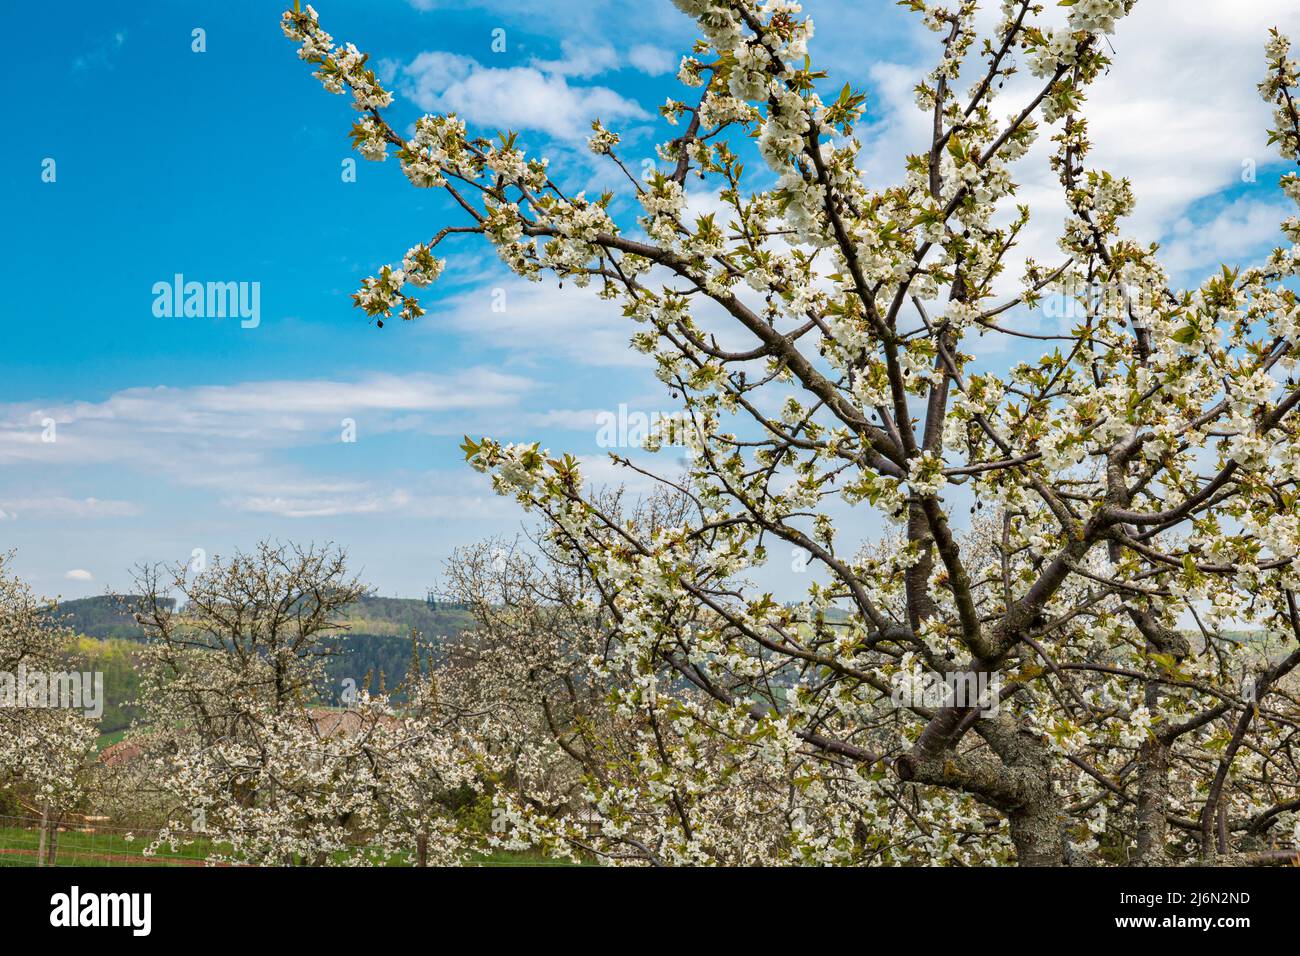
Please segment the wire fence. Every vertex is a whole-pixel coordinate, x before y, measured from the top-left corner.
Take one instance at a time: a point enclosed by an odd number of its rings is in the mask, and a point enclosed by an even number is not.
[[[206,866],[213,849],[211,841],[201,838],[173,849],[165,842],[149,854],[145,850],[157,840],[159,829],[113,826],[107,818],[90,815],[47,821],[38,816],[0,816],[0,867],[63,866],[145,867]],[[472,856],[466,863],[472,866],[555,866],[557,862],[532,853],[499,852]],[[404,854],[393,856],[371,847],[358,846],[354,851],[390,866],[413,866],[413,860]],[[237,865],[222,861],[221,865]]]
[[[139,829],[108,825],[103,819],[90,816],[50,821],[34,816],[0,816],[0,867],[9,866],[204,866],[210,847],[205,839],[173,850],[165,844],[148,856],[144,850],[157,839],[157,829]]]

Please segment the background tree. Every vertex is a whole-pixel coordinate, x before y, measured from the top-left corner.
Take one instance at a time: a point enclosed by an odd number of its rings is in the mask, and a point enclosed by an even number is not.
[[[49,676],[66,672],[74,634],[59,624],[54,602],[39,601],[28,586],[7,570],[12,556],[0,553],[0,697],[0,790],[16,797],[19,807],[40,817],[38,866],[53,862],[57,848],[57,835],[64,816],[75,810],[93,784],[96,723],[84,710],[60,705],[50,698]]]
[[[439,797],[462,786],[469,767],[432,717],[427,684],[414,684],[400,712],[385,694],[370,695],[363,675],[357,675],[343,707],[324,707],[320,701],[334,697],[325,680],[325,663],[346,637],[343,614],[366,590],[347,570],[345,553],[328,547],[263,544],[253,552],[214,561],[196,574],[186,565],[141,569],[135,615],[149,639],[140,663],[142,720],[136,738],[146,761],[131,771],[131,778],[159,789],[171,812],[153,847],[208,840],[208,859],[271,864],[371,864],[402,852],[421,862],[455,862],[465,851]]]
[[[160,835],[160,842],[210,836],[231,848],[231,856],[276,863],[315,857],[340,848],[349,815],[357,812],[356,795],[338,793],[339,774],[355,769],[345,756],[335,754],[312,711],[322,692],[326,639],[339,632],[338,616],[364,589],[347,575],[344,554],[327,549],[287,547],[262,542],[253,553],[221,559],[194,573],[187,564],[139,569],[135,615],[148,640],[140,657],[142,725],[137,737],[148,753],[150,770],[142,779],[153,780],[171,803],[172,825]]]

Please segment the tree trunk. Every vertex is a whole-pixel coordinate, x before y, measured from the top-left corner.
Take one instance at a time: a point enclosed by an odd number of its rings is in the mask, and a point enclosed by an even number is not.
[[[1153,737],[1144,742],[1139,753],[1137,821],[1137,843],[1135,865],[1156,866],[1166,864],[1167,828],[1166,803],[1168,747],[1162,740]]]
[[[58,841],[58,826],[59,818],[55,817],[51,819],[49,827],[49,836],[47,844],[47,860],[46,865],[51,866],[56,865]]]
[[[1008,815],[1011,836],[1017,852],[1017,862],[1019,866],[1066,866],[1066,839],[1062,823],[1064,814],[1059,799],[1049,790],[1046,794]]]
[[[51,812],[51,806],[48,802],[42,805],[42,814],[39,827],[39,838],[37,856],[37,866],[54,866],[57,854],[57,829],[59,818]]]

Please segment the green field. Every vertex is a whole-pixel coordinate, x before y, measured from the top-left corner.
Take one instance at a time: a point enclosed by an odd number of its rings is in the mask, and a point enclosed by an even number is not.
[[[196,841],[193,845],[178,847],[175,853],[165,846],[153,857],[145,856],[143,851],[152,834],[138,835],[128,841],[126,833],[100,831],[89,833],[68,829],[59,833],[55,866],[202,866],[212,844],[205,840]],[[0,826],[0,867],[26,867],[35,865],[40,835],[34,827]],[[568,861],[550,859],[535,853],[509,852],[498,851],[490,854],[472,856],[467,866],[566,866]],[[394,867],[411,866],[411,860],[402,854],[388,858],[384,865]]]
[[[129,731],[129,729],[120,729],[112,732],[101,734],[96,741],[96,749],[101,752],[108,747],[123,740]]]
[[[146,857],[143,851],[149,840],[148,835],[127,840],[128,834],[98,831],[91,833],[69,830],[58,834],[56,866],[200,866],[210,847],[206,841],[197,842],[191,846],[179,847],[175,854],[165,847],[155,857]],[[0,826],[0,866],[35,866],[40,834],[35,828]]]

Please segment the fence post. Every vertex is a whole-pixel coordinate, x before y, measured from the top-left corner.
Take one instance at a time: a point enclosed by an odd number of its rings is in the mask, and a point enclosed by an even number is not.
[[[37,854],[37,866],[46,866],[46,852],[49,816],[49,802],[42,803],[42,814],[39,826],[38,851]]]
[[[61,820],[61,814],[56,815],[52,814],[48,822],[49,834],[47,845],[47,860],[46,865],[51,866],[56,866],[58,846],[58,836],[59,824]]]

